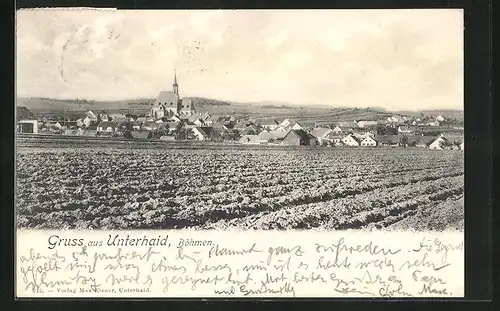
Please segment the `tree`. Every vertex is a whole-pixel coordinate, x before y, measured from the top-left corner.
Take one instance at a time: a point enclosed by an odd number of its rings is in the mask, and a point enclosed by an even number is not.
[[[408,146],[408,137],[406,136],[404,136],[400,138],[400,145],[406,147]]]

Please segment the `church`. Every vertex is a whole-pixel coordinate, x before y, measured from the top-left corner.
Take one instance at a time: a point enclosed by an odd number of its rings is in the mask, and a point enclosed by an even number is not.
[[[177,116],[182,119],[183,118],[189,118],[195,111],[193,103],[191,99],[181,99],[179,96],[179,86],[177,80],[176,73],[174,73],[174,78],[173,91],[161,91],[155,101],[151,109],[151,116],[156,119],[167,117]]]

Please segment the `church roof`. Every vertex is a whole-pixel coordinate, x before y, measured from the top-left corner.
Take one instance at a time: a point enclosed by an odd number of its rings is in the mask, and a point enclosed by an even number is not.
[[[158,96],[155,102],[155,104],[172,101],[177,101],[179,100],[179,96],[172,91],[161,91]]]

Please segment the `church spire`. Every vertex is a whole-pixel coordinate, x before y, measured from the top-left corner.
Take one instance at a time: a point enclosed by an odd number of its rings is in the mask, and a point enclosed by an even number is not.
[[[176,69],[174,71],[174,79],[173,90],[176,95],[179,95],[178,89],[179,87],[177,82]]]

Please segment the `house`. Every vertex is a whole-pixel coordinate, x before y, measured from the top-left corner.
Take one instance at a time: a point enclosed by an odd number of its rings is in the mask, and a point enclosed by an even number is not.
[[[290,128],[293,130],[299,130],[304,129],[302,125],[301,125],[297,122],[295,122],[293,126]]]
[[[173,141],[175,140],[175,136],[169,135],[162,135],[161,137],[160,135],[160,140],[167,141]]]
[[[149,121],[147,122],[145,122],[141,124],[140,130],[145,131],[153,131],[158,129],[160,125],[160,124],[155,122]]]
[[[50,129],[52,129],[61,130],[62,128],[62,124],[61,126],[60,122],[56,121],[49,121],[47,122],[46,122],[45,126]]]
[[[342,130],[339,126],[335,126],[334,130],[333,128],[333,132],[335,135],[339,135],[342,134]]]
[[[353,128],[351,127],[357,126],[357,122],[355,121],[347,122],[349,121],[343,121],[341,122],[337,122],[337,126],[340,128]]]
[[[208,117],[208,118],[204,120],[206,126],[213,126],[216,121],[217,121],[217,117],[213,116],[212,116]]]
[[[202,127],[198,125],[193,122],[188,121],[190,120],[185,120],[184,123],[184,128],[187,129],[193,129],[197,127]]]
[[[315,137],[315,138],[321,146],[324,142],[328,142],[328,136],[332,133],[334,133],[333,130],[332,130],[328,128],[324,128],[318,127],[320,128],[315,128],[311,133],[311,135]]]
[[[436,120],[437,121],[428,122],[427,125],[430,126],[438,127],[440,126],[440,122]]]
[[[16,119],[19,120],[32,120],[35,118],[33,114],[27,107],[23,106],[17,106],[16,109]]]
[[[92,121],[96,122],[98,119],[97,115],[92,112],[93,111],[90,111],[90,110],[85,113],[86,118],[87,118],[91,121]]]
[[[245,128],[245,129],[241,131],[244,135],[257,135],[258,131],[257,127],[255,125],[251,124]]]
[[[138,122],[144,123],[154,121],[154,119],[149,117],[141,116],[143,117],[139,117],[135,120]]]
[[[134,139],[147,139],[152,137],[150,136],[152,136],[150,131],[131,131],[130,133]]]
[[[197,120],[193,121],[193,125],[194,124],[199,127],[201,127],[205,125],[203,120],[201,119],[195,119]]]
[[[403,135],[413,135],[415,131],[411,128],[407,126],[399,126],[398,129],[398,134]]]
[[[342,143],[347,146],[360,146],[360,139],[355,136],[351,134],[346,136],[342,139]]]
[[[460,150],[464,150],[464,141],[463,141],[460,146]]]
[[[357,121],[357,127],[360,128],[376,127],[377,125],[377,121],[369,120],[360,120],[362,121]]]
[[[127,117],[123,114],[118,113],[116,114],[110,114],[109,117],[111,120],[109,121],[118,122],[126,122],[130,121],[130,118]]]
[[[116,129],[116,124],[113,122],[108,122],[104,121],[100,123],[99,123],[97,127],[97,132],[106,132],[110,133],[115,131]]]
[[[439,122],[444,122],[445,120],[445,118],[443,116],[439,115],[435,120]]]
[[[377,141],[377,145],[382,146],[399,146],[400,142],[400,137],[399,137],[396,135],[377,135],[375,139]]]
[[[288,133],[285,131],[273,130],[275,131],[270,131],[265,134],[261,133],[261,140],[265,140],[271,142],[281,141],[286,135]]]
[[[208,140],[210,139],[210,135],[212,131],[212,128],[210,127],[193,127],[191,131],[194,136],[197,140],[203,141]]]
[[[443,150],[448,144],[448,140],[442,136],[440,136],[428,145],[429,149],[434,150]]]
[[[132,121],[131,123],[132,129],[137,130],[135,131],[139,131],[141,129],[142,123],[143,122],[137,121]]]
[[[63,135],[68,136],[78,136],[78,130],[76,129],[66,129],[63,134]]]
[[[365,137],[362,141],[361,139],[361,146],[377,146],[377,142],[370,136]]]
[[[281,123],[279,123],[278,127],[286,130],[291,124],[291,121],[288,119],[283,120]]]
[[[343,136],[342,134],[338,134],[332,131],[326,136],[325,140],[330,142],[334,145],[336,146],[340,146],[344,144],[342,142]]]
[[[82,119],[78,119],[76,122],[76,125],[81,128],[82,127],[86,127],[86,126],[83,121]]]
[[[265,129],[269,131],[275,130],[277,129],[279,124],[278,123],[275,119],[265,119],[261,124],[261,126]]]
[[[390,124],[399,124],[404,122],[405,121],[402,117],[398,116],[391,116],[386,119],[386,122]]]
[[[86,116],[88,117],[85,117],[82,121],[85,126],[86,127],[90,127],[90,126],[93,122],[97,122],[97,119],[93,119],[93,118]]]
[[[314,137],[312,137],[302,129],[294,130],[290,129],[284,137],[283,136],[282,143],[284,145],[297,146],[302,145],[306,145],[306,146],[310,145],[315,144]]]
[[[168,122],[181,122],[181,119],[178,117],[174,115],[175,116],[171,116],[168,120]]]
[[[17,128],[19,133],[28,133],[37,134],[38,132],[38,121],[36,120],[21,120],[17,122]]]
[[[260,144],[261,142],[261,136],[259,135],[244,135],[239,139],[239,143],[244,144]]]
[[[98,114],[98,120],[106,122],[110,121],[110,116],[105,112],[100,112],[102,113]]]

